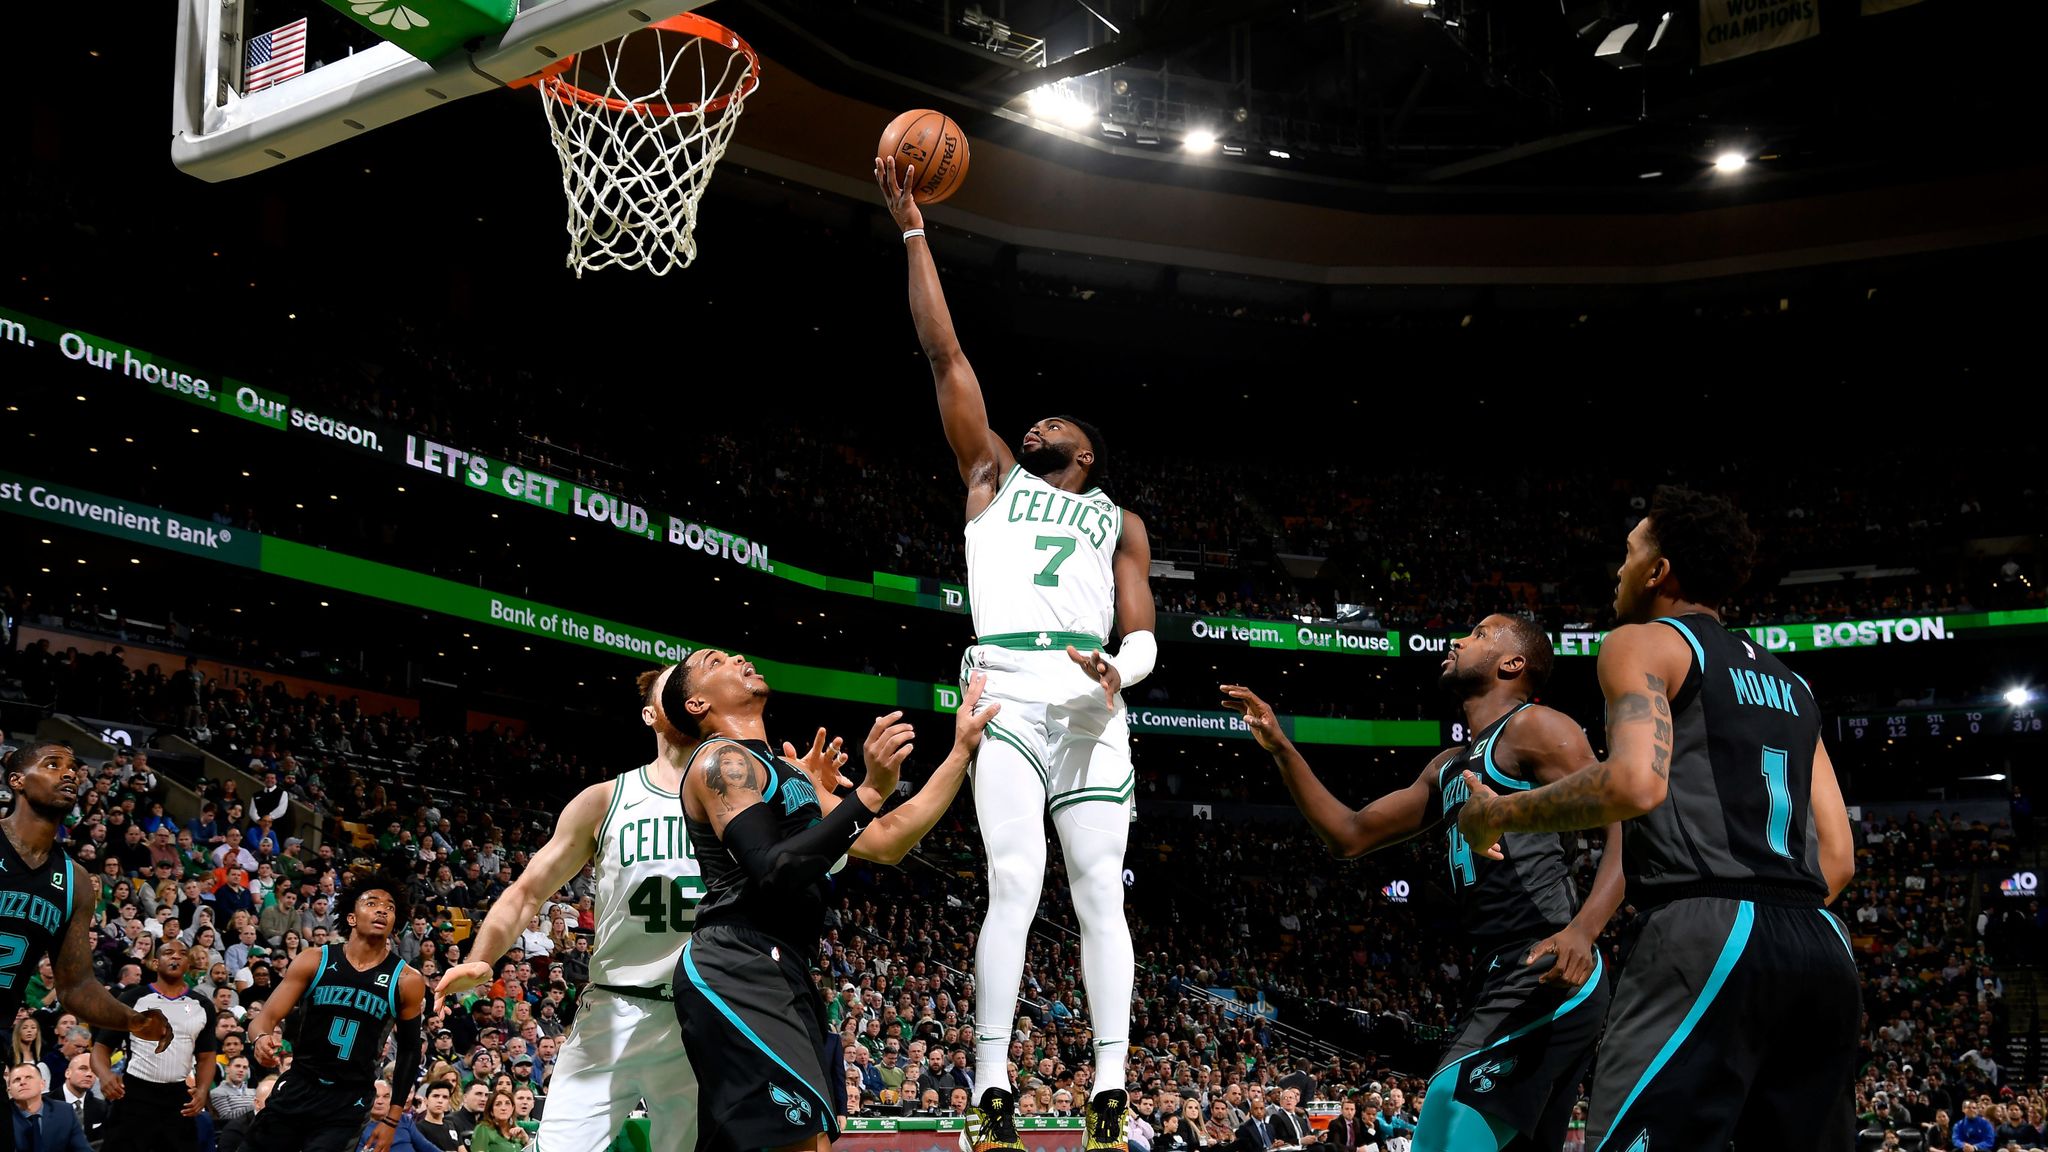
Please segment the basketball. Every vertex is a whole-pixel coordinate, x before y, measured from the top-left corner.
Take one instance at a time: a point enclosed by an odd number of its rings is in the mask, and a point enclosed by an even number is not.
[[[963,132],[949,116],[931,109],[916,109],[899,114],[885,129],[878,144],[877,157],[894,157],[899,174],[907,167],[914,167],[916,184],[912,194],[916,202],[925,205],[941,202],[953,194],[963,181],[969,165],[969,143]]]

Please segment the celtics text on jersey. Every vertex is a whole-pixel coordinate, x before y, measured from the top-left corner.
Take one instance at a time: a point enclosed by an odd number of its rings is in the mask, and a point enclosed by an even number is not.
[[[1077,633],[1107,639],[1115,610],[1113,561],[1123,526],[1123,511],[1097,488],[1078,493],[1067,492],[1015,465],[1001,483],[990,506],[968,523],[965,533],[970,606],[977,635],[984,636],[1029,633]]]
[[[594,914],[596,932],[589,970],[595,983],[656,989],[671,982],[679,953],[695,923],[697,907],[705,892],[701,871],[685,830],[680,795],[656,787],[646,766],[618,777],[609,809],[596,837]]]

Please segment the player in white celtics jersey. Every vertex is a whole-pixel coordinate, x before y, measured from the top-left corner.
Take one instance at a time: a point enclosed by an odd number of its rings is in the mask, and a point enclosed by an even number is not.
[[[441,998],[490,982],[495,965],[539,906],[579,873],[586,862],[594,864],[596,928],[588,988],[555,1070],[535,1152],[582,1152],[609,1147],[630,1113],[644,1100],[649,1109],[652,1146],[662,1152],[691,1152],[697,1141],[697,1083],[678,1034],[669,984],[704,888],[683,828],[679,784],[693,745],[672,740],[669,726],[659,723],[656,702],[666,669],[641,676],[642,720],[655,732],[657,756],[640,768],[582,790],[563,812],[551,839],[491,907],[468,952],[475,959],[446,971],[435,990]]]
[[[1037,910],[1045,868],[1047,812],[1062,844],[1082,939],[1081,960],[1095,1042],[1095,1093],[1086,1106],[1088,1150],[1125,1148],[1125,1070],[1134,969],[1122,878],[1134,783],[1122,689],[1148,676],[1156,660],[1149,546],[1142,519],[1115,504],[1096,484],[1105,457],[1103,439],[1091,426],[1070,417],[1044,418],[1027,429],[1015,451],[991,430],[980,385],[956,338],[907,170],[899,181],[894,158],[877,158],[875,177],[904,240],[909,260],[909,303],[918,336],[931,363],[942,422],[966,488],[968,582],[977,641],[966,653],[961,674],[987,673],[987,699],[1002,702],[1001,718],[989,726],[974,774],[975,802],[989,866],[989,905],[976,952],[976,1101],[967,1125],[972,1152],[1019,1148],[1007,1054],[1029,930]],[[1105,651],[1113,630],[1123,636],[1114,657]]]

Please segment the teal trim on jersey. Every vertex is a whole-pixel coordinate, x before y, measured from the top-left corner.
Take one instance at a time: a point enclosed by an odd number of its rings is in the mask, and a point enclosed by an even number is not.
[[[69,854],[65,852],[64,857],[66,869],[66,909],[65,920],[67,925],[72,915],[75,889],[75,865]]]
[[[968,526],[975,523],[1000,501],[1001,497],[1017,474],[1023,470],[1021,464],[1013,464],[1011,468],[1000,482],[988,506],[979,514],[967,521]]]
[[[1016,749],[1026,760],[1041,780],[1042,788],[1050,789],[1049,776],[1045,767],[1036,755],[1015,735],[992,720],[987,724],[986,733],[999,741]]]
[[[399,1017],[399,991],[401,978],[406,966],[404,959],[399,956],[397,968],[393,971],[388,991],[390,996],[390,1018],[395,1022]]]
[[[1795,671],[1788,668],[1787,671],[1791,673],[1802,685],[1808,691],[1810,698],[1814,695],[1810,685],[1805,678]]]
[[[328,950],[330,946],[324,944],[321,948],[320,961],[315,976],[307,988],[308,997],[317,989],[328,968],[329,959]]]
[[[1841,922],[1831,913],[1821,908],[1820,913],[1841,940],[1853,961],[1854,957],[1853,947]]]
[[[1508,713],[1491,739],[1488,740],[1483,759],[1485,774],[1496,783],[1513,790],[1530,790],[1533,786],[1533,782],[1506,777],[1494,764],[1493,755],[1494,748],[1506,730],[1508,723],[1521,711],[1533,705],[1525,702]]]
[[[695,965],[691,952],[692,942],[685,944],[682,954],[683,967],[691,983],[743,1036],[784,1070],[814,1096],[818,1095],[816,1088],[793,1069],[751,1029],[729,1005],[711,989]],[[831,1113],[831,1103],[819,1097],[823,1108],[820,1114],[820,1124],[826,1123],[823,1118]]]
[[[1658,618],[1653,622],[1666,624],[1678,631],[1689,643],[1696,657],[1700,671],[1704,674],[1706,670],[1706,660],[1702,644],[1688,626],[1675,616]]]
[[[1455,1063],[1440,1070],[1428,1084],[1422,1115],[1418,1119],[1413,1141],[1416,1146],[1444,1152],[1501,1152],[1519,1137],[1519,1131],[1510,1123],[1486,1114],[1455,1098]]]
[[[1669,1061],[1705,1014],[1745,950],[1755,917],[1754,904],[1749,901],[1741,901],[1732,928],[1716,963],[1693,1005],[1669,1039],[1665,1042],[1615,1114],[1607,1135],[1593,1151],[1599,1152],[1618,1128],[1628,1109],[1652,1079]]]
[[[975,643],[1018,651],[1063,652],[1066,646],[1071,645],[1084,652],[1105,650],[1106,645],[1103,639],[1089,633],[1058,631],[995,634],[978,637]]]
[[[1451,1062],[1438,1071],[1437,1076],[1449,1071],[1465,1061],[1554,1023],[1582,1005],[1596,990],[1604,973],[1604,965],[1600,952],[1594,949],[1595,966],[1592,973],[1576,994],[1562,1004],[1549,1016],[1537,1020]],[[1425,1099],[1425,1108],[1434,1094],[1433,1090]]]
[[[679,794],[666,791],[653,784],[650,774],[646,765],[639,768],[639,773],[642,784],[653,794],[671,799],[679,798]]]

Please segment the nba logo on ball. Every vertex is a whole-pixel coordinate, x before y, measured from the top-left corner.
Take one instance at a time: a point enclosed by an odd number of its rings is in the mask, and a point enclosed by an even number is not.
[[[951,196],[963,181],[969,162],[968,140],[957,124],[943,113],[929,109],[916,109],[898,115],[884,130],[876,152],[877,158],[893,158],[899,173],[914,169],[914,200],[920,204],[935,204]]]

